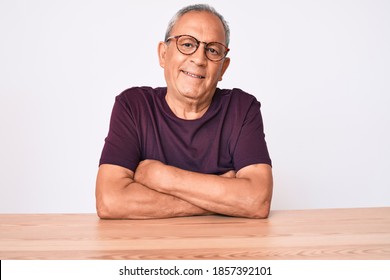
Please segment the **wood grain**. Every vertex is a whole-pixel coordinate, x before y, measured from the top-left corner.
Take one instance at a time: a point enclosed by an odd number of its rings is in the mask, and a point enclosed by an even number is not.
[[[262,220],[214,216],[192,217],[150,220],[101,220],[94,214],[0,214],[0,259],[208,259],[367,259],[390,259],[390,207],[378,208],[336,209],[289,211],[272,211],[269,219]]]

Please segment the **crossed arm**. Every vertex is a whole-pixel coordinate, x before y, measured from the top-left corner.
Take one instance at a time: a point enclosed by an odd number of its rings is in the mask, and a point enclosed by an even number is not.
[[[140,163],[135,172],[120,166],[105,164],[100,166],[97,178],[96,189],[96,199],[98,216],[102,218],[121,219],[134,219],[165,218],[183,216],[217,214],[253,218],[264,218],[268,217],[272,195],[272,173],[270,165],[264,164],[258,164],[250,165],[241,169],[236,173],[231,171],[220,176],[193,172],[166,165],[158,161],[152,160],[145,160]]]

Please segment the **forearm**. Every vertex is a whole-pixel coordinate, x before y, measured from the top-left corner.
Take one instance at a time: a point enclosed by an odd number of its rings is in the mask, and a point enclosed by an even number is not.
[[[170,182],[166,185],[160,184],[158,188],[159,191],[173,195],[205,209],[221,214],[232,216],[255,217],[267,216],[269,214],[260,214],[260,208],[268,208],[266,204],[265,196],[258,192],[254,192],[252,187],[248,179],[238,178],[226,178],[218,176],[185,171],[180,169],[172,168],[175,170],[167,170],[167,181]]]
[[[197,173],[184,170],[170,166],[164,165],[154,161],[150,162],[152,168],[144,168],[141,166],[140,172],[135,174],[135,179],[144,183],[154,190],[178,197],[211,212],[232,216],[236,216],[258,218],[263,218],[267,217],[269,212],[272,193],[272,178],[269,178],[269,172],[265,175],[245,176],[251,170],[244,170],[234,178],[228,178],[221,176]],[[141,172],[146,170],[146,173]]]
[[[112,179],[101,173],[115,172],[115,169],[108,170],[103,167],[99,172],[96,192],[97,210],[99,217],[110,219],[138,219],[161,218],[166,218],[182,216],[199,215],[203,215],[210,214],[210,212],[174,196],[156,191],[136,182],[129,176],[116,177],[116,179]]]

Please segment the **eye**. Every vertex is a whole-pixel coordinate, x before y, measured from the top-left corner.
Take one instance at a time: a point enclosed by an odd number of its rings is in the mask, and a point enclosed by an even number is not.
[[[222,56],[224,52],[223,46],[216,43],[212,43],[208,45],[206,49],[208,55],[212,56],[214,58],[218,58]]]
[[[184,50],[192,50],[197,48],[197,43],[193,38],[186,36],[184,36],[179,39],[178,44],[179,44],[181,49]]]
[[[194,46],[194,44],[189,42],[184,42],[186,43],[182,43],[181,46],[185,48],[193,48]]]
[[[207,50],[210,54],[214,55],[218,55],[219,53],[220,52],[216,49],[212,47],[208,47]]]

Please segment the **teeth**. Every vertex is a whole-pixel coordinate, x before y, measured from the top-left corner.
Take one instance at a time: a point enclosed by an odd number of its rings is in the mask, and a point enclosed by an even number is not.
[[[199,78],[202,79],[205,77],[201,76],[195,75],[191,73],[184,71],[183,71],[185,74],[195,78]]]

